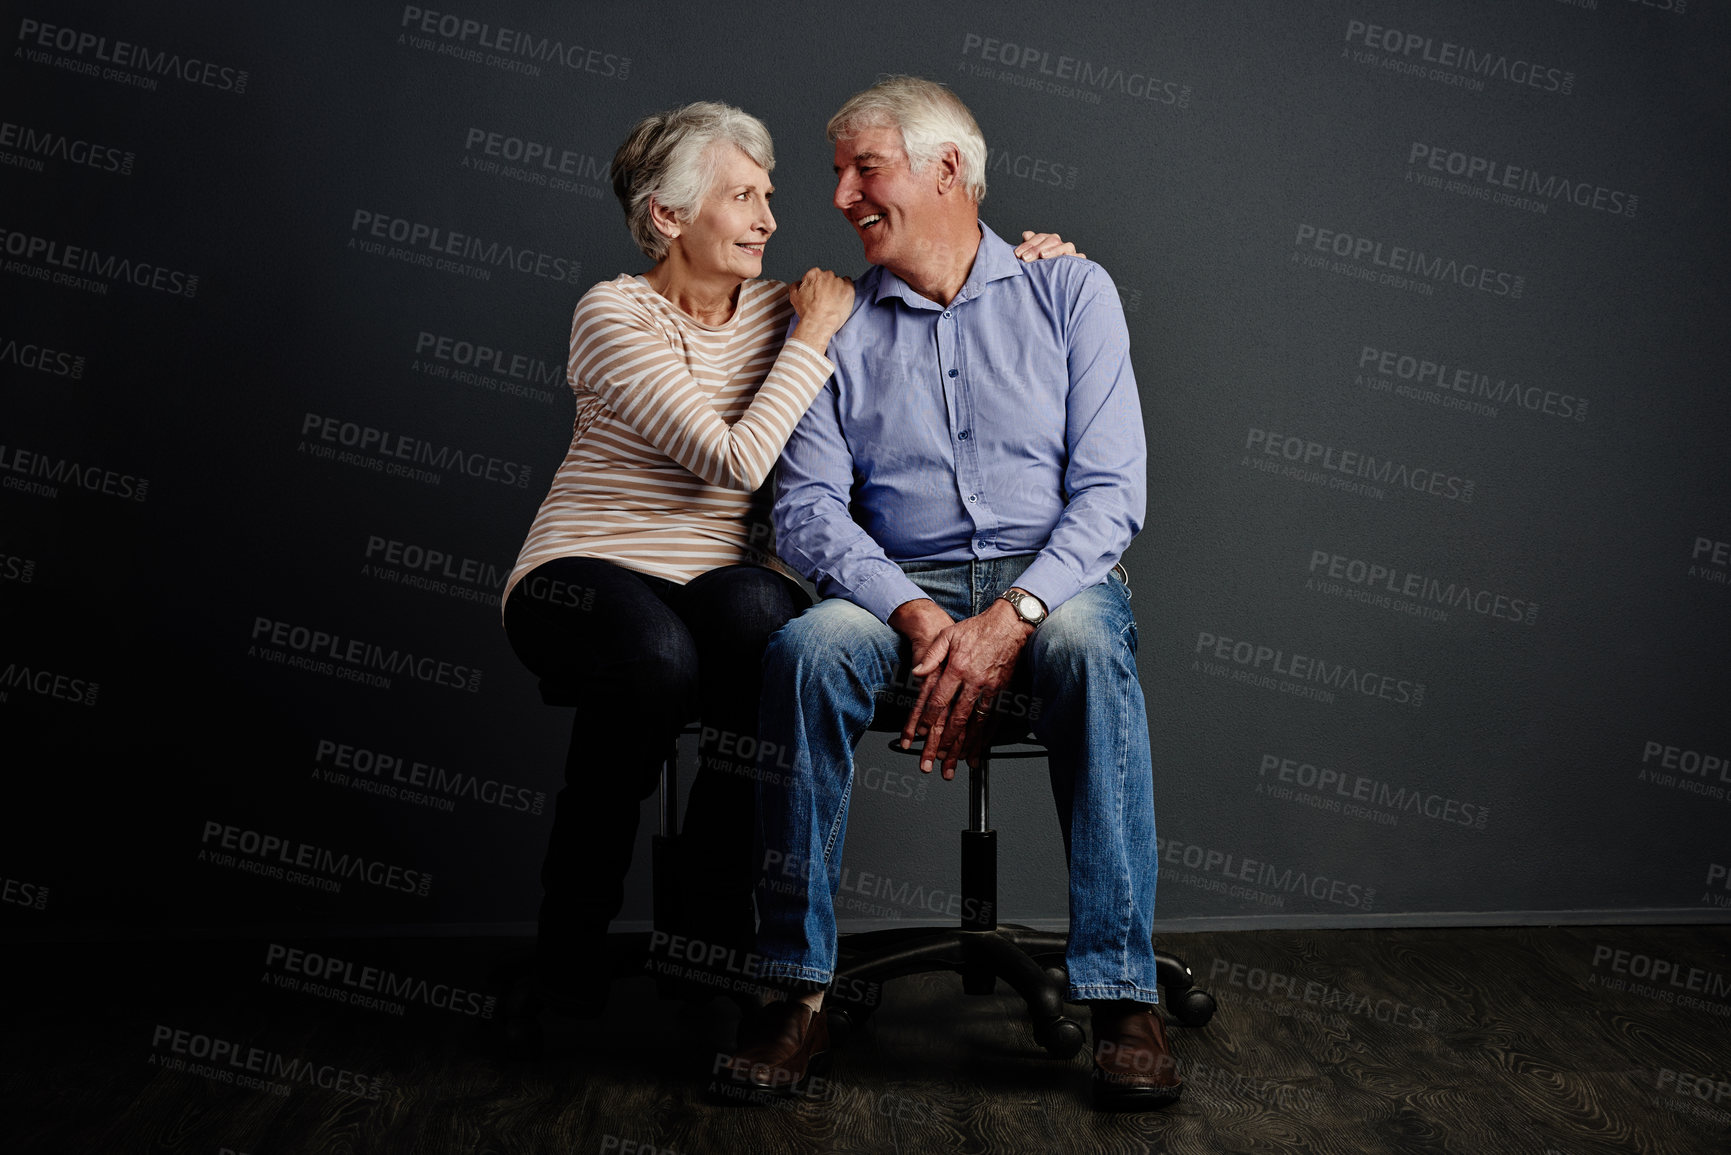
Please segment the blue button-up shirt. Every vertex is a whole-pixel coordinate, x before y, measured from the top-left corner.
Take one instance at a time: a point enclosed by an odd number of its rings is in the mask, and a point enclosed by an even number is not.
[[[1070,257],[1023,264],[1008,244],[982,225],[982,241],[969,277],[953,303],[937,305],[879,266],[858,280],[853,312],[828,349],[837,370],[796,428],[779,461],[775,514],[778,553],[828,595],[848,598],[886,621],[898,605],[926,596],[895,563],[967,560],[1038,554],[1016,583],[1053,609],[1078,592],[1102,580],[1143,525],[1147,453],[1122,306],[1110,276],[1094,262]]]

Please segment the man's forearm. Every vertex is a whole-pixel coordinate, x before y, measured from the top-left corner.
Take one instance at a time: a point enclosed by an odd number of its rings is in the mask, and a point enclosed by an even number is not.
[[[1104,580],[1141,527],[1140,511],[1141,493],[1098,493],[1071,501],[1047,542],[1016,583],[1040,599],[1050,612],[1083,590]]]

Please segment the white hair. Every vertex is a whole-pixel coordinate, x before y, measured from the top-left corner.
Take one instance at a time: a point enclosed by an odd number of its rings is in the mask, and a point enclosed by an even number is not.
[[[890,76],[851,97],[829,121],[826,136],[833,143],[856,136],[862,129],[878,127],[896,128],[900,133],[911,171],[919,172],[938,157],[946,144],[955,145],[961,157],[960,175],[965,190],[977,204],[986,197],[987,145],[970,111],[949,88],[936,82],[912,76]]]
[[[652,203],[660,203],[684,223],[694,219],[704,197],[711,191],[727,147],[735,147],[768,173],[775,165],[772,140],[762,121],[735,107],[715,102],[696,102],[640,120],[614,157],[609,171],[614,190],[625,211],[628,227],[639,248],[653,260],[660,261],[668,252],[669,240],[653,225]]]

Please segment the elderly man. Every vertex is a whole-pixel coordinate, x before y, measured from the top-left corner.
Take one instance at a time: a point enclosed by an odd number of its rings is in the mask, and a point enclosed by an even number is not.
[[[854,96],[832,119],[837,206],[858,234],[873,268],[858,281],[852,318],[829,346],[837,370],[789,440],[779,467],[775,520],[780,555],[816,583],[824,600],[777,633],[767,655],[760,732],[764,747],[792,753],[793,783],[759,786],[759,811],[767,871],[759,889],[761,973],[790,992],[743,1032],[734,1075],[761,1087],[794,1086],[828,1047],[821,992],[833,979],[837,948],[834,911],[856,743],[874,715],[875,698],[907,684],[906,669],[923,682],[901,739],[927,738],[921,770],[952,778],[957,759],[977,752],[995,696],[1021,661],[1028,664],[1070,869],[1069,998],[1092,1003],[1098,1106],[1144,1108],[1176,1100],[1180,1088],[1159,1017],[1152,933],[1156,869],[1148,726],[1134,659],[1136,631],[1118,558],[1142,524],[1145,504],[1145,442],[1121,304],[1105,270],[1080,258],[1025,264],[978,219],[987,150],[970,112],[946,87],[898,76]]]

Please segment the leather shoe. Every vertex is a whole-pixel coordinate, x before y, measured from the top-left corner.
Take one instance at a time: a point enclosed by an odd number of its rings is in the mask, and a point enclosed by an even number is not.
[[[766,1004],[741,1030],[740,1045],[727,1065],[732,1083],[755,1090],[790,1095],[798,1092],[807,1079],[827,1068],[829,1056],[829,1032],[826,1012],[813,1010],[802,1002],[790,1000]]]
[[[1182,1087],[1159,1010],[1148,1004],[1114,1001],[1093,1003],[1094,1059],[1094,1104],[1098,1109],[1131,1111],[1157,1109],[1178,1101]]]

